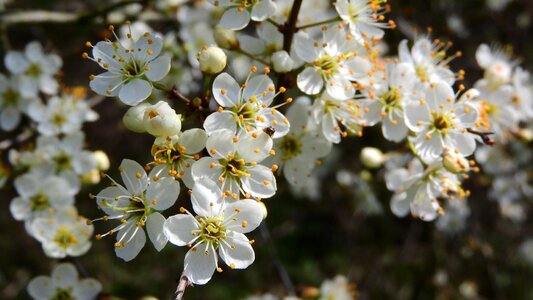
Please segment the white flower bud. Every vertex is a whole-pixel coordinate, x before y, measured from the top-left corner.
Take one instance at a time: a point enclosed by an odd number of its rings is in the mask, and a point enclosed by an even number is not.
[[[277,72],[281,73],[285,73],[290,71],[292,70],[294,66],[294,62],[290,56],[286,51],[282,50],[274,53],[271,58],[273,65],[273,69]]]
[[[443,154],[443,165],[445,169],[452,173],[457,174],[459,174],[467,172],[470,170],[470,166],[468,160],[466,159],[461,155],[456,154],[451,152],[446,152],[448,153]]]
[[[258,205],[259,203],[262,211],[263,216],[263,220],[267,218],[268,214],[268,211],[265,204],[262,202],[258,202]]]
[[[155,136],[171,136],[175,135],[179,133],[181,129],[181,115],[176,114],[175,110],[171,108],[167,102],[163,101],[160,101],[155,104],[147,107],[145,111],[143,121],[145,130],[149,133]]]
[[[98,184],[100,181],[101,180],[100,171],[96,169],[94,169],[86,173],[81,176],[81,181],[85,184]]]
[[[222,72],[226,65],[227,59],[226,55],[223,50],[215,46],[210,46],[208,47],[204,47],[201,51],[197,53],[197,58],[199,62],[200,68],[201,71],[208,74],[216,74]]]
[[[141,133],[146,132],[143,122],[144,115],[146,108],[151,104],[147,103],[142,103],[132,107],[128,109],[128,110],[123,117],[123,122],[126,128],[134,132]]]
[[[484,77],[493,87],[498,87],[511,81],[512,71],[511,66],[505,63],[496,62],[490,66],[485,70]]]
[[[96,166],[98,170],[103,171],[108,170],[110,166],[110,162],[108,157],[106,153],[104,151],[100,150],[97,150],[93,152],[93,157],[95,158],[96,162]]]
[[[363,165],[368,168],[373,169],[378,168],[385,162],[386,158],[384,154],[379,149],[371,147],[364,147],[361,152],[360,157],[360,159]]]
[[[220,25],[216,25],[215,27],[214,34],[214,38],[218,46],[225,49],[233,49],[238,47],[239,43],[235,31],[227,29],[226,29]]]

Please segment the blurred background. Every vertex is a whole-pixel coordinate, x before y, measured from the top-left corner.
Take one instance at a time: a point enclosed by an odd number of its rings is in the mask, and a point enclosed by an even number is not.
[[[357,288],[359,299],[533,299],[533,265],[520,254],[521,244],[533,236],[533,199],[521,195],[524,217],[518,220],[504,215],[498,203],[487,196],[492,180],[491,176],[480,173],[464,183],[473,192],[468,201],[471,213],[460,230],[448,230],[438,227],[436,222],[427,223],[413,218],[398,218],[389,211],[390,193],[384,186],[383,169],[367,170],[358,159],[362,146],[371,146],[386,150],[407,151],[383,139],[378,128],[367,128],[362,138],[346,139],[317,170],[315,180],[306,191],[292,191],[280,177],[276,196],[265,201],[269,212],[264,226],[248,235],[255,240],[256,262],[247,269],[216,274],[208,285],[187,288],[186,299],[239,299],[253,294],[270,293],[284,296],[292,286],[300,293],[313,287],[319,287],[323,280],[343,273]],[[507,45],[526,70],[533,70],[533,0],[390,0],[391,17],[398,25],[397,30],[388,30],[385,39],[393,55],[400,40],[425,34],[432,28],[431,36],[454,42],[451,51],[461,51],[463,55],[450,63],[453,69],[466,71],[464,84],[469,87],[483,75],[475,60],[475,51],[480,43]],[[13,0],[7,2],[5,10],[0,12],[2,57],[8,48],[21,49],[30,41],[37,40],[62,57],[64,62],[60,80],[64,86],[88,86],[88,75],[99,72],[96,65],[82,59],[86,41],[97,41],[109,35],[107,24],[117,17],[103,10],[115,1],[85,0]],[[105,294],[127,299],[137,299],[148,295],[169,300],[176,287],[176,281],[182,269],[186,249],[169,244],[159,254],[148,244],[132,262],[125,263],[114,255],[112,238],[93,242],[90,252],[76,261],[88,275],[102,282]],[[38,242],[26,234],[23,223],[15,221],[9,211],[9,203],[16,193],[9,181],[0,194],[0,299],[27,299],[26,286],[33,276],[50,274],[54,262],[45,256]],[[110,177],[117,178],[116,168],[124,157],[142,162],[150,161],[149,150],[153,141],[151,136],[129,132],[120,121],[127,107],[108,97],[93,108],[101,115],[99,121],[84,125],[89,148],[105,150],[111,161]],[[63,22],[39,22],[25,21],[7,24],[1,21],[14,12],[35,10],[74,13],[92,13],[86,18]],[[159,32],[178,31],[181,26],[176,17],[177,8],[170,6],[162,8],[152,1],[135,1],[154,14],[146,23]],[[79,211],[90,219],[102,216],[87,194],[96,193],[109,184],[104,178],[99,185],[87,187],[78,195],[77,204]],[[139,12],[122,10],[127,19],[135,21]],[[187,206],[188,196],[183,191],[177,203]],[[106,232],[105,223],[96,223],[96,232]],[[531,159],[524,166],[531,182]],[[519,151],[533,153],[530,142]],[[177,206],[166,211],[166,215],[178,213]],[[10,134],[0,133],[0,140],[12,138]],[[3,152],[0,156],[4,162],[8,153]]]

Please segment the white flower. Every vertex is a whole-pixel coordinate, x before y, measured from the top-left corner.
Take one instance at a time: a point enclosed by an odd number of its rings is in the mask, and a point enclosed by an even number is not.
[[[273,143],[271,138],[264,131],[254,132],[248,135],[235,136],[231,131],[226,130],[222,130],[208,137],[206,144],[206,148],[211,157],[203,157],[192,165],[192,176],[195,182],[203,177],[207,177],[218,183],[226,195],[230,195],[234,199],[240,198],[241,192],[246,198],[251,197],[269,198],[274,195],[276,190],[276,180],[271,169],[259,164],[271,154],[275,153],[271,151]]]
[[[509,132],[517,129],[520,121],[520,112],[515,105],[513,95],[513,88],[509,85],[502,85],[494,91],[490,91],[486,89],[482,89],[480,94],[476,99],[474,103],[476,105],[479,112],[479,117],[476,124],[481,130],[494,132],[501,143],[507,141],[512,137]]]
[[[39,217],[48,216],[55,211],[62,207],[71,207],[74,203],[74,195],[78,192],[69,183],[66,179],[54,175],[44,176],[36,172],[30,172],[17,177],[14,182],[14,187],[19,195],[10,202],[10,211],[15,219],[21,221],[26,221],[26,228],[29,234],[33,234],[30,225],[33,220]]]
[[[276,155],[272,157],[272,162],[275,164],[274,169],[281,168],[285,177],[290,184],[300,186],[305,185],[311,176],[312,171],[316,165],[316,160],[323,157],[330,153],[332,147],[331,143],[322,136],[315,126],[309,126],[310,102],[308,98],[299,98],[290,107],[287,111],[287,115],[292,125],[292,130],[285,136],[274,141],[274,148]]]
[[[209,0],[210,3],[218,7],[227,7],[220,21],[221,25],[228,29],[239,30],[247,26],[250,20],[261,22],[274,15],[276,8],[276,3],[271,0],[241,1],[222,0]]]
[[[358,55],[359,45],[353,41],[351,36],[346,33],[344,28],[341,23],[340,26],[331,26],[322,32],[322,37],[315,40],[305,33],[299,33],[295,36],[294,45],[296,55],[306,63],[304,69],[297,77],[297,84],[300,90],[307,94],[314,95],[320,93],[324,86],[329,94],[336,99],[345,99],[352,98],[355,93],[355,88],[352,83],[366,77],[371,70],[371,65],[368,60]]]
[[[255,256],[251,243],[244,234],[252,231],[259,226],[263,218],[262,210],[259,204],[254,200],[245,200],[229,201],[219,188],[216,183],[207,178],[201,178],[196,183],[192,191],[191,200],[196,217],[186,210],[180,207],[180,211],[186,213],[170,216],[164,225],[164,231],[170,242],[176,245],[191,247],[185,257],[184,269],[183,273],[193,284],[205,284],[210,280],[215,270],[222,271],[218,266],[217,250],[221,259],[232,269],[244,269],[253,263]]]
[[[362,116],[359,120],[363,126],[372,126],[381,121],[383,126],[381,126],[383,135],[387,140],[399,142],[405,138],[408,132],[404,119],[404,106],[413,100],[416,92],[415,85],[415,72],[411,64],[403,63],[389,63],[385,65],[385,71],[381,72],[376,72],[372,78],[372,84],[366,85],[362,92],[365,98],[358,102],[361,106],[359,111]]]
[[[443,198],[452,200],[457,198],[461,199],[469,193],[462,189],[460,179],[457,175],[449,172],[442,166],[442,162],[436,161],[427,167],[425,170],[419,160],[415,159],[409,165],[409,169],[394,169],[386,174],[386,181],[388,189],[395,192],[392,197],[390,205],[392,211],[396,216],[403,217],[410,211],[412,215],[420,218],[425,221],[432,221],[444,212],[437,198]]]
[[[235,134],[239,134],[244,131],[250,132],[270,127],[274,128],[273,138],[278,138],[283,136],[289,132],[289,121],[276,108],[280,106],[269,107],[277,95],[274,84],[266,74],[249,77],[241,87],[228,73],[222,73],[215,78],[212,89],[215,100],[221,107],[218,111],[213,113],[207,117],[204,123],[204,128],[209,135],[221,130],[229,130]],[[279,92],[284,92],[285,88],[281,87]],[[254,66],[250,75],[257,69]]]
[[[191,167],[200,157],[199,153],[205,148],[207,136],[204,130],[195,128],[183,132],[179,135],[174,136],[163,139],[157,138],[152,147],[153,163],[155,166],[151,173],[158,176],[171,176],[177,179],[182,179],[184,184],[191,189],[194,183],[191,173]]]
[[[30,97],[24,96],[21,90],[19,78],[15,77],[6,78],[4,75],[0,74],[0,128],[6,131],[10,131],[16,128],[20,122],[22,114],[27,111],[27,106],[31,103],[37,101],[37,97]]]
[[[39,90],[49,95],[57,94],[58,84],[54,77],[62,65],[62,61],[60,57],[54,54],[44,54],[42,47],[38,42],[34,41],[26,45],[24,53],[16,51],[9,51],[5,56],[4,61],[7,69],[13,74],[20,76],[20,92],[26,97],[35,97]]]
[[[350,285],[346,277],[342,275],[338,275],[334,277],[336,278],[326,280],[321,284],[320,291],[320,295],[319,300],[326,300],[330,299],[341,300],[351,300],[355,298],[355,291],[356,293],[355,285]]]
[[[513,104],[517,109],[519,113],[519,120],[525,121],[533,119],[533,85],[532,85],[530,73],[520,67],[517,67],[513,75],[512,80],[512,84],[514,89]]]
[[[385,161],[386,161],[386,157],[380,149],[372,147],[365,147],[361,150],[360,159],[361,161],[364,166],[371,169],[376,169],[382,166]]]
[[[479,66],[484,69],[484,80],[480,81],[477,85],[487,85],[490,89],[494,90],[504,84],[510,83],[512,78],[513,69],[517,62],[512,62],[509,53],[503,49],[497,48],[491,49],[487,44],[481,44],[476,51],[476,59]]]
[[[166,101],[160,101],[155,104],[147,107],[146,107],[144,112],[143,123],[145,128],[147,132],[157,137],[171,136],[175,135],[179,133],[181,129],[181,116],[176,113],[174,109],[172,109]]]
[[[76,208],[61,208],[53,213],[53,215],[46,217],[41,217],[34,220],[31,225],[34,237],[41,242],[44,251],[46,255],[52,258],[64,258],[67,256],[80,256],[84,254],[90,249],[91,245],[90,238],[94,229],[93,225],[88,224],[88,220],[78,215]]]
[[[52,272],[51,277],[41,275],[32,279],[28,285],[27,289],[30,296],[34,299],[38,300],[61,299],[92,300],[96,298],[102,289],[101,283],[92,278],[79,278],[76,268],[71,263],[62,263],[57,265]]]
[[[38,125],[37,129],[40,134],[49,136],[61,134],[68,134],[80,131],[83,123],[89,121],[94,121],[98,118],[98,114],[91,109],[85,100],[72,95],[65,94],[59,97],[53,97],[49,99],[45,105],[40,102],[35,102],[29,105],[28,110],[29,115]]]
[[[405,117],[406,124],[415,135],[408,138],[412,144],[417,154],[428,163],[432,162],[438,158],[446,151],[453,151],[464,156],[467,156],[473,153],[476,147],[476,143],[475,136],[467,131],[474,127],[478,114],[476,108],[468,100],[475,98],[479,93],[475,90],[466,91],[456,103],[456,95],[450,86],[446,83],[442,81],[436,84],[431,84],[426,91],[425,97],[421,99],[418,103],[410,103],[405,106]]]
[[[345,99],[339,100],[330,96],[328,92],[324,92],[321,96],[315,99],[312,110],[312,116],[315,122],[320,126],[323,136],[332,143],[340,143],[342,137],[346,137],[349,133],[361,136],[362,134],[362,126],[359,121],[362,116],[359,112],[359,105],[352,99]]]
[[[145,226],[149,237],[158,252],[166,245],[167,240],[162,231],[165,219],[160,212],[172,206],[178,198],[180,187],[179,182],[170,177],[159,178],[151,174],[148,177],[143,167],[133,160],[124,159],[119,168],[124,186],[113,181],[114,185],[104,189],[95,197],[99,207],[108,215],[96,220],[117,219],[121,221],[120,225],[102,235],[97,235],[97,239],[110,234],[117,233],[115,248],[116,255],[126,261],[133,260],[144,246],[146,239],[143,227]]]
[[[403,63],[408,63],[412,65],[420,82],[425,83],[432,83],[440,81],[444,81],[451,85],[455,82],[455,74],[451,71],[447,65],[456,56],[460,56],[459,52],[454,56],[448,56],[445,51],[445,45],[439,41],[431,42],[428,37],[419,37],[414,43],[413,47],[409,50],[407,45],[408,41],[406,40],[401,41],[398,48],[399,61]]]
[[[124,115],[122,119],[125,127],[134,132],[141,133],[147,132],[146,131],[143,120],[146,108],[152,105],[149,103],[145,102],[139,104],[135,106],[130,107]]]
[[[381,2],[384,1],[352,0],[337,0],[335,3],[335,7],[339,15],[344,22],[348,23],[351,32],[355,37],[359,39],[363,38],[368,39],[381,39],[384,34],[383,28],[394,28],[395,26],[391,19],[390,23],[383,22],[384,19],[385,9]]]
[[[145,32],[137,41],[133,41],[133,37],[130,35],[131,45],[125,45],[121,42],[103,41],[98,42],[93,48],[91,59],[99,64],[106,72],[96,76],[90,75],[90,86],[92,90],[101,95],[113,97],[118,96],[121,101],[126,104],[131,106],[136,105],[150,96],[154,82],[162,80],[166,76],[170,69],[170,57],[165,55],[160,55],[163,44],[163,39],[159,36]],[[84,53],[84,57],[89,58],[88,54]]]

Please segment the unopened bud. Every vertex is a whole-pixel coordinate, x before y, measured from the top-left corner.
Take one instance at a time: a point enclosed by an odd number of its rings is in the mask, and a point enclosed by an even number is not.
[[[86,173],[81,176],[81,181],[85,184],[98,184],[100,181],[101,180],[100,171],[96,169],[94,169]]]
[[[110,165],[110,163],[109,159],[107,155],[104,151],[100,150],[97,150],[93,152],[93,157],[94,157],[96,161],[96,165],[97,169],[101,171],[105,171],[109,169]]]
[[[151,104],[148,103],[142,103],[132,107],[128,109],[128,110],[123,117],[123,122],[126,128],[134,132],[141,133],[147,132],[143,124],[143,119],[146,108]]]
[[[466,159],[461,155],[449,152],[448,152],[443,155],[443,165],[445,169],[452,173],[457,174],[461,174],[469,171],[470,170],[470,166],[468,160]]]
[[[206,47],[196,54],[198,59],[201,71],[208,74],[216,74],[221,72],[226,66],[227,59],[226,55],[223,50],[215,46]]]
[[[485,69],[484,77],[489,83],[492,87],[498,87],[511,81],[512,72],[512,68],[506,63],[497,62]]]
[[[163,101],[160,101],[155,104],[147,107],[144,113],[143,122],[145,130],[149,133],[157,137],[160,136],[172,136],[180,133],[181,127],[181,115],[176,114],[175,110],[171,108],[167,102]]]
[[[361,152],[360,157],[362,164],[366,167],[370,169],[375,169],[380,167],[384,163],[386,159],[384,154],[379,149],[371,147],[364,147]]]
[[[227,29],[226,29],[220,25],[215,26],[214,34],[214,38],[218,46],[225,49],[234,49],[239,47],[239,42],[236,35],[235,31]]]
[[[282,50],[278,51],[273,54],[271,59],[273,64],[273,69],[277,72],[281,73],[285,73],[290,71],[292,70],[294,66],[294,62],[290,56],[286,51]]]
[[[263,220],[267,218],[268,214],[268,211],[265,204],[262,202],[258,202],[258,205],[259,203],[262,211],[263,219]]]

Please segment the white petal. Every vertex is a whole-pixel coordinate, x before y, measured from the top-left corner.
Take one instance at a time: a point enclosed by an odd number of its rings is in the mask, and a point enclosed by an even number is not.
[[[137,78],[130,81],[123,86],[121,88],[118,96],[122,102],[126,104],[131,106],[136,105],[150,96],[152,89],[152,85],[148,81],[141,79]]]
[[[220,21],[220,23],[224,28],[232,30],[238,30],[242,29],[247,26],[250,20],[250,14],[247,10],[239,11],[238,8],[230,8],[225,11]]]
[[[78,280],[78,273],[76,269],[73,264],[67,263],[61,263],[55,267],[52,273],[52,279],[56,287],[64,288],[73,286]]]
[[[198,215],[206,217],[213,217],[218,215],[223,207],[223,202],[222,193],[220,189],[217,184],[213,181],[209,179],[204,177],[197,180],[192,190],[191,198],[191,202],[194,210]]]
[[[228,223],[228,227],[231,227],[231,230],[242,233],[246,233],[250,232],[254,230],[259,226],[263,219],[263,214],[261,206],[258,202],[254,200],[240,200],[232,202],[225,207],[224,212],[224,216],[234,216],[235,219],[233,219]]]
[[[337,121],[332,113],[327,113],[323,116],[321,125],[322,131],[323,134],[326,139],[333,143],[339,143],[341,139],[340,134],[340,130],[335,130],[338,126],[338,122]]]
[[[121,88],[115,88],[123,81],[120,75],[109,72],[105,72],[101,74],[94,77],[95,78],[89,82],[90,88],[95,92],[100,95],[111,97],[115,96],[119,93]],[[111,92],[108,94],[107,92]]]
[[[27,200],[19,197],[17,197],[12,200],[9,208],[11,213],[16,220],[20,221],[28,219],[31,215],[31,206],[30,201]]]
[[[16,128],[19,123],[20,123],[21,115],[18,109],[14,107],[7,107],[2,110],[2,111],[0,115],[0,127],[5,131],[10,131]]]
[[[157,210],[162,211],[167,209],[171,207],[176,201],[179,195],[180,190],[180,186],[179,182],[172,177],[163,177],[156,181],[152,180],[147,189],[146,194],[146,201],[148,202],[148,206]]]
[[[236,149],[236,145],[233,141],[234,133],[228,130],[220,130],[215,134],[211,135],[206,142],[206,148],[213,158],[221,159],[219,158],[226,159],[229,154],[234,154]]]
[[[478,65],[483,68],[486,68],[490,66],[494,59],[489,46],[485,44],[481,44],[478,48],[475,55]]]
[[[422,124],[418,125],[418,123],[426,123],[431,122],[431,115],[426,105],[416,103],[408,104],[404,109],[405,118],[405,122],[408,128],[413,131],[417,133],[422,131],[428,124]]]
[[[104,201],[114,206],[121,207],[128,207],[130,199],[129,201],[128,197],[132,195],[122,187],[114,186],[110,186],[101,191],[97,196],[97,204],[106,214],[110,216],[115,216],[123,214],[121,211],[113,209],[114,208],[107,206],[109,205],[104,205]],[[127,197],[119,197],[121,196],[129,196]],[[116,198],[119,201],[115,201]]]
[[[220,170],[221,167],[216,159],[209,157],[202,157],[201,159],[195,162],[192,166],[191,170],[191,174],[194,180],[198,180],[203,177],[207,177],[216,182],[222,174],[222,170]],[[212,164],[216,167],[211,168]]]
[[[197,222],[194,217],[188,214],[176,214],[178,215],[171,216],[165,221],[163,229],[166,236],[171,243],[180,246],[184,246],[190,243],[196,237],[192,233],[193,231],[198,230]]]
[[[28,68],[29,64],[27,60],[24,55],[20,52],[13,51],[9,51],[6,55],[4,59],[4,62],[6,67],[11,73],[16,74],[20,74],[22,73]]]
[[[169,56],[165,55],[163,55],[150,62],[147,66],[151,69],[145,72],[146,76],[152,81],[157,81],[161,80],[167,75],[170,70],[171,64],[171,60]]]
[[[410,207],[410,202],[408,198],[406,193],[394,193],[392,197],[390,204],[391,212],[392,210],[393,214],[399,217],[403,217],[407,215],[409,213]]]
[[[157,251],[161,251],[168,241],[168,239],[164,233],[163,228],[165,222],[165,218],[159,213],[156,212],[151,214],[147,217],[146,224],[146,228],[149,238]]]
[[[311,173],[315,163],[315,161],[310,162],[299,159],[294,159],[287,162],[283,167],[283,173],[288,182],[293,185],[298,186],[304,186],[308,181],[311,175]]]
[[[20,176],[15,179],[14,184],[15,187],[19,195],[23,196],[24,197],[30,197],[36,194],[40,185],[39,186],[39,181],[38,177],[29,173]]]
[[[272,108],[265,108],[260,111],[260,116],[263,117],[264,121],[259,120],[256,123],[260,128],[271,127],[275,130],[271,138],[276,139],[282,137],[289,133],[290,129],[290,124],[284,115],[277,110]]]
[[[269,0],[261,0],[263,1],[258,1],[253,7],[251,13],[251,18],[252,20],[261,22],[272,16],[276,11],[276,5],[273,1]]]
[[[267,134],[262,131],[261,130],[255,139],[252,135],[245,135],[238,141],[237,146],[237,151],[240,157],[248,163],[253,162],[260,162],[270,155],[269,152],[272,148],[273,142],[271,138]]]
[[[183,273],[191,282],[195,284],[200,285],[207,283],[211,278],[214,273],[217,266],[216,263],[216,254],[212,246],[205,253],[205,244],[203,244],[198,246],[198,248],[191,248],[187,253],[185,257],[184,264],[184,269]]]
[[[135,229],[136,225],[132,223],[129,227],[120,231],[117,236],[117,241],[124,237],[123,241],[127,241],[126,245],[122,247],[115,248],[115,252],[118,258],[122,258],[125,262],[130,261],[136,257],[144,246],[146,242],[146,236],[144,230],[141,228],[136,228]]]
[[[335,99],[342,100],[352,98],[355,94],[355,90],[352,85],[352,83],[348,80],[348,76],[344,77],[340,75],[335,75],[334,77],[325,82],[326,89],[329,95]]]
[[[50,95],[54,95],[58,92],[59,85],[57,81],[53,76],[47,75],[42,75],[39,79],[39,89],[44,93]]]
[[[83,279],[78,282],[74,287],[73,292],[80,300],[84,300],[95,299],[101,291],[102,287],[101,283],[94,279],[90,278],[88,279]]]
[[[228,108],[236,106],[240,101],[240,87],[233,77],[226,73],[222,73],[216,77],[214,81],[212,90],[214,97],[218,104],[224,107]]]
[[[319,93],[322,89],[324,84],[321,76],[319,72],[313,67],[307,67],[302,72],[298,74],[297,79],[297,85],[299,89],[303,92],[307,94],[314,95]]]
[[[33,299],[44,300],[50,299],[53,295],[55,291],[55,287],[50,277],[46,276],[38,276],[31,280],[31,281],[28,285],[27,290],[29,294]]]
[[[275,95],[275,88],[274,84],[270,78],[266,75],[259,75],[255,76],[246,82],[246,88],[243,89],[243,95],[242,97],[244,101],[249,101],[251,97],[256,97],[260,102],[265,104],[268,106],[270,105]],[[269,91],[274,87],[274,91]],[[265,92],[265,96],[261,95]]]
[[[205,120],[203,126],[207,134],[211,135],[215,133],[220,130],[227,130],[231,131],[234,136],[237,130],[237,126],[236,124],[235,117],[232,113],[228,111],[224,111],[220,112],[216,111],[209,115]]]
[[[397,121],[394,125],[388,117],[383,119],[382,127],[382,131],[385,138],[390,141],[399,142],[404,139],[407,134],[408,129],[404,122],[403,118],[401,118],[397,115],[393,113],[393,120]]]
[[[257,165],[246,169],[251,176],[244,176],[241,178],[242,186],[245,192],[250,193],[252,197],[268,198],[274,195],[276,191],[276,180],[271,169],[267,167],[261,165]]]
[[[120,172],[123,182],[125,186],[129,192],[135,195],[139,195],[146,190],[148,183],[147,176],[145,171],[143,167],[135,161],[128,159],[123,159],[120,168]]]
[[[185,147],[185,153],[190,154],[195,154],[201,151],[205,148],[207,137],[206,132],[203,130],[198,128],[195,128],[184,131],[183,133],[179,138],[179,145]]]
[[[222,259],[229,266],[236,269],[245,269],[254,262],[255,258],[255,254],[252,247],[249,242],[248,238],[244,234],[236,232],[229,232],[226,238],[226,242],[232,247],[229,247],[226,243],[222,243],[219,248],[219,254]]]

